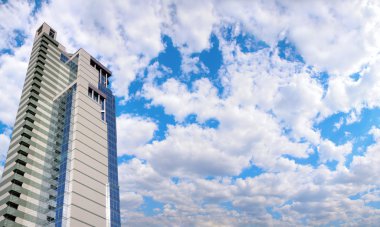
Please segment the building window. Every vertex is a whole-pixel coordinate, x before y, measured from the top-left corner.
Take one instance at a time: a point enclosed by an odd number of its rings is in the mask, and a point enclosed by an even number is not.
[[[92,93],[93,95],[93,90],[90,88],[88,88],[88,96],[92,98],[93,97]]]
[[[93,89],[89,87],[88,90],[88,96],[99,104],[100,104],[101,108],[101,118],[104,122],[105,120],[105,115],[106,103],[106,99],[101,95]]]
[[[100,77],[100,82],[103,86],[107,87],[107,82],[108,84],[107,78],[107,74],[104,74],[103,71]]]
[[[103,85],[103,86],[107,87],[109,83],[108,80],[109,76],[110,78],[110,73],[102,66],[98,64],[95,60],[91,59],[90,61],[90,65],[95,68],[98,72],[99,80],[99,84]]]
[[[61,62],[65,63],[70,59],[62,53],[61,54],[60,58]]]
[[[54,40],[55,36],[55,31],[51,29],[50,28],[49,35],[49,36],[53,38]]]
[[[100,97],[101,111],[101,118],[104,122],[105,120],[105,98],[101,96]]]
[[[105,100],[101,95],[100,99],[101,109],[104,110],[105,110]]]
[[[99,102],[99,97],[98,93],[94,92],[94,96],[93,97],[96,102]]]
[[[37,31],[37,35],[40,35],[42,31],[42,27],[44,26],[40,26],[40,27]]]
[[[105,76],[104,75],[100,75],[100,83],[103,84],[105,83]]]

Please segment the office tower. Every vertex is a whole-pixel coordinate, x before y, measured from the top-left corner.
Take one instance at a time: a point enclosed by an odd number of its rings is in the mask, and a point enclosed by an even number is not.
[[[108,86],[111,72],[98,61],[81,48],[73,54],[67,53],[62,45],[56,41],[57,33],[45,22],[36,32],[35,38],[20,102],[7,157],[0,185],[0,226],[120,226],[119,195],[117,167],[115,109],[115,100]]]

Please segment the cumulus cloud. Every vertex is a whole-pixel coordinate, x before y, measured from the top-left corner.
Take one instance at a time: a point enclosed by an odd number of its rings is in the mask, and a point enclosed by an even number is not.
[[[157,130],[157,125],[153,122],[151,120],[129,115],[128,114],[124,114],[117,117],[117,123],[118,145],[119,149],[118,152],[119,156],[126,154],[133,154],[139,147],[144,145],[150,141],[153,137],[155,130]]]
[[[0,84],[0,89],[3,95],[0,96],[0,100],[2,104],[2,108],[0,110],[0,122],[8,126],[13,126],[14,121],[16,117],[16,114],[23,86],[24,79],[26,74],[27,67],[29,57],[27,57],[31,49],[32,43],[28,41],[22,46],[13,49],[13,54],[7,54],[0,55],[0,72],[1,78],[5,78],[6,82]]]
[[[34,6],[31,2],[23,1],[13,1],[6,4],[2,4],[0,10],[0,19],[2,22],[0,26],[0,51],[4,49],[10,49],[14,47],[19,45],[15,39],[15,37],[19,37],[21,39],[29,34],[23,33],[29,29],[30,18],[30,14],[32,13]]]
[[[190,54],[194,52],[199,52],[209,47],[209,36],[213,28],[213,24],[218,20],[214,12],[214,4],[211,2],[206,2],[197,0],[195,1],[181,1],[177,5],[175,1],[170,1],[163,7],[164,13],[167,19],[164,24],[163,31],[172,37],[175,45],[180,47],[186,53]]]
[[[327,108],[321,113],[326,116],[339,111],[348,113],[352,110],[350,118],[347,119],[347,123],[351,123],[355,121],[361,109],[366,107],[371,108],[379,107],[379,102],[380,98],[378,92],[376,92],[379,86],[379,76],[378,72],[379,68],[378,64],[380,59],[377,57],[368,63],[367,67],[362,72],[360,78],[356,81],[349,77],[339,76],[331,77],[329,81],[329,87],[324,101]]]
[[[34,34],[34,32],[30,33],[29,32],[31,20],[30,15],[33,9],[34,5],[27,2],[17,1],[13,1],[10,3],[1,5],[0,10],[0,19],[2,22],[0,26],[0,76],[5,82],[0,84],[0,89],[2,93],[0,97],[0,101],[2,104],[2,108],[0,108],[0,122],[8,126],[13,126],[21,94],[23,83],[25,77],[29,56],[32,46],[32,40],[28,39],[17,42],[16,39],[22,40],[26,37],[30,37],[30,34]]]
[[[237,21],[242,24],[250,32],[256,35],[263,40],[270,44],[275,45],[278,40],[286,36],[293,42],[299,50],[301,54],[309,64],[314,65],[323,70],[327,70],[339,74],[350,74],[358,71],[377,54],[380,43],[376,38],[378,31],[376,25],[380,19],[377,15],[379,8],[379,4],[374,1],[353,1],[349,3],[345,2],[321,1],[311,3],[307,2],[282,1],[281,3],[274,1],[240,2],[223,1],[219,4],[216,3],[217,11],[224,19],[232,21]]]
[[[188,115],[195,114],[199,123],[203,123],[209,119],[216,119],[220,123],[218,129],[203,129],[193,125],[186,127],[170,127],[166,141],[154,142],[147,147],[149,155],[142,157],[146,159],[152,159],[157,168],[173,168],[177,165],[160,164],[157,162],[175,156],[184,157],[182,162],[178,163],[179,169],[192,168],[192,172],[202,171],[201,165],[210,168],[215,164],[214,159],[220,160],[217,165],[219,170],[215,172],[208,168],[209,173],[238,174],[243,168],[248,166],[251,159],[262,168],[275,170],[290,169],[295,168],[294,162],[281,158],[284,153],[297,157],[307,158],[309,152],[307,143],[295,143],[283,136],[282,127],[278,123],[278,119],[282,122],[285,118],[275,118],[267,113],[270,109],[257,109],[256,106],[261,106],[261,102],[268,102],[260,98],[255,91],[261,88],[254,85],[267,82],[276,89],[282,81],[272,74],[278,73],[284,77],[290,75],[282,73],[278,68],[269,69],[270,63],[262,60],[269,53],[257,53],[242,60],[238,57],[244,58],[243,54],[238,55],[235,63],[231,62],[225,75],[231,78],[228,97],[222,98],[218,97],[217,90],[208,79],[201,79],[193,82],[190,92],[187,86],[174,79],[169,79],[159,87],[149,83],[144,85],[143,96],[152,100],[152,104],[164,106],[166,112],[173,115],[178,122],[183,122]],[[284,113],[297,109],[303,110],[298,106],[306,104],[313,107],[314,103],[308,103],[309,99],[304,99],[303,102],[293,103],[297,108],[291,105],[284,107]],[[311,118],[317,114],[314,110],[300,125],[303,131],[307,130],[306,123],[311,127]],[[271,70],[265,75],[258,76],[255,72],[261,72]],[[289,116],[301,118],[306,116],[294,114]],[[311,130],[313,135],[319,138],[317,132]],[[289,121],[287,125],[293,126],[294,122]],[[292,68],[295,73],[294,65],[284,67]],[[318,93],[321,89],[315,84]],[[174,152],[171,156],[166,152]],[[184,139],[191,136],[191,140]],[[284,82],[290,78],[284,78]],[[271,94],[269,88],[267,94]],[[272,91],[275,97],[276,91]],[[156,154],[160,156],[152,158]],[[268,99],[272,98],[268,95]]]
[[[369,132],[373,137],[376,141],[379,141],[380,137],[380,129],[376,127],[372,127],[370,131]]]
[[[351,153],[352,151],[352,144],[349,142],[345,144],[338,146],[337,146],[332,142],[328,140],[325,140],[321,142],[319,149],[319,156],[320,154],[319,160],[322,162],[331,161],[335,160],[341,162],[339,163],[344,164],[345,158],[345,156]]]

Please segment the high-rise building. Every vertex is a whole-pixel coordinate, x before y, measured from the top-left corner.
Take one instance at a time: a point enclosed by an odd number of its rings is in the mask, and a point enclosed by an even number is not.
[[[115,100],[111,91],[108,87],[111,71],[82,49],[72,54],[66,52],[65,47],[56,41],[57,32],[45,23],[37,31],[35,37],[22,94],[3,173],[0,185],[0,226],[120,226],[119,195],[117,164],[115,113]]]

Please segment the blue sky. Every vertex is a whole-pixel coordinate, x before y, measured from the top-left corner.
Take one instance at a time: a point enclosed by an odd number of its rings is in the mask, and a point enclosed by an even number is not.
[[[117,96],[118,158],[123,225],[154,226],[172,225],[187,226],[234,226],[271,225],[285,226],[304,225],[328,226],[353,225],[374,225],[380,222],[380,182],[378,178],[380,159],[380,70],[379,66],[380,32],[376,26],[380,21],[380,5],[375,1],[353,1],[341,3],[332,1],[299,2],[289,1],[149,1],[145,2],[133,1],[94,2],[84,0],[79,3],[52,0],[47,2],[2,1],[0,9],[0,78],[7,78],[7,83],[0,83],[0,102],[4,105],[0,110],[0,164],[4,162],[24,79],[35,31],[44,20],[58,32],[57,38],[71,53],[82,47],[113,70],[112,88]]]

